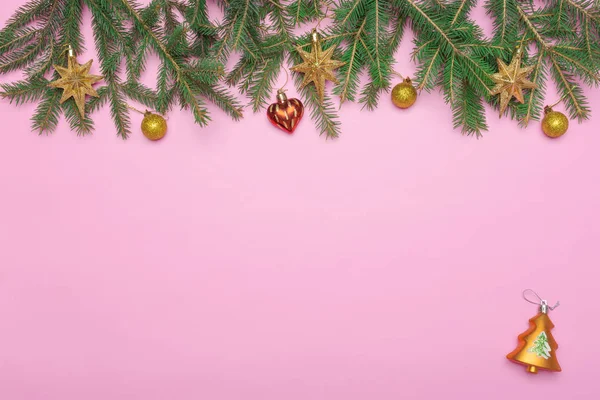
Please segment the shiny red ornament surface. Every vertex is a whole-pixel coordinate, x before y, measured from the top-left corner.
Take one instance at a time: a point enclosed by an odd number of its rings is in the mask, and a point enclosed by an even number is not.
[[[295,98],[289,99],[282,90],[279,90],[277,96],[277,102],[270,105],[267,110],[267,115],[272,124],[290,134],[292,134],[298,125],[304,114],[304,107],[301,101]]]

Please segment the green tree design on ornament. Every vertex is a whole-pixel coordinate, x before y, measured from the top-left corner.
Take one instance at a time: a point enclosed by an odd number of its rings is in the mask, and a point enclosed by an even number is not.
[[[547,359],[552,356],[550,354],[551,348],[548,342],[548,338],[544,330],[538,336],[534,342],[533,346],[528,351],[534,353],[539,357],[543,357],[541,358]]]

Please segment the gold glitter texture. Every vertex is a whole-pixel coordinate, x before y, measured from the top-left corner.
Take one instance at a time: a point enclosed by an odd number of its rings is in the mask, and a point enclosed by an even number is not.
[[[92,63],[92,59],[83,65],[78,63],[74,56],[69,55],[67,68],[56,65],[54,67],[61,77],[49,84],[50,87],[63,89],[63,93],[60,102],[61,104],[70,98],[74,99],[81,116],[83,119],[85,116],[85,101],[86,95],[98,97],[98,94],[92,86],[95,83],[103,79],[103,76],[91,75],[89,73]]]
[[[292,71],[298,72],[304,74],[304,79],[300,88],[307,86],[311,81],[315,86],[321,103],[324,98],[326,80],[338,83],[337,79],[333,73],[334,70],[344,65],[346,63],[332,59],[336,46],[329,47],[327,50],[323,50],[320,37],[316,30],[313,30],[311,38],[312,51],[308,53],[298,46],[297,50],[304,62],[291,68]]]

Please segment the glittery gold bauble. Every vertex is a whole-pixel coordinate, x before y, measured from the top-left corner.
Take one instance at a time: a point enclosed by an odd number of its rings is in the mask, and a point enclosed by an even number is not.
[[[549,137],[556,138],[561,136],[568,131],[569,122],[568,118],[562,113],[554,111],[550,108],[548,106],[545,110],[545,115],[542,121],[542,131]]]
[[[155,141],[163,138],[167,131],[167,124],[165,119],[161,116],[150,112],[146,112],[143,120],[141,126],[142,131],[144,135],[149,139]]]
[[[417,98],[417,92],[411,82],[410,78],[406,78],[403,82],[396,85],[393,89],[391,94],[392,102],[398,107],[404,109],[411,107],[415,102]]]

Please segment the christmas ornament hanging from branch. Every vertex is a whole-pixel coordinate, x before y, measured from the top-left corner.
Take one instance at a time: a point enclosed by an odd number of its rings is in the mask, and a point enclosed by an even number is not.
[[[314,83],[319,98],[322,103],[325,93],[325,82],[328,80],[337,84],[339,82],[335,76],[333,71],[346,64],[343,61],[332,60],[336,46],[332,46],[323,51],[320,34],[314,28],[311,34],[311,52],[307,52],[300,47],[297,47],[297,50],[304,62],[291,68],[292,71],[304,74],[304,79],[301,85],[301,89],[311,83]]]
[[[547,301],[540,298],[536,293],[529,289],[523,292],[524,300],[540,306],[538,314],[529,320],[529,329],[518,336],[518,345],[516,349],[507,355],[507,358],[512,361],[526,366],[529,373],[537,373],[539,369],[551,371],[560,372],[561,368],[556,357],[556,352],[558,346],[551,333],[554,326],[547,313],[553,310],[561,304],[558,301],[554,307],[549,306]],[[532,293],[539,301],[533,301],[527,298],[527,293]]]
[[[417,99],[417,91],[413,85],[411,79],[407,77],[400,83],[394,86],[391,93],[392,103],[399,108],[404,109],[411,107],[415,103]],[[394,73],[399,76],[402,77],[399,73]]]
[[[103,79],[103,76],[89,74],[93,60],[90,60],[82,65],[78,63],[74,53],[73,48],[69,45],[68,51],[67,68],[56,65],[52,66],[61,77],[48,85],[53,88],[58,88],[64,90],[60,102],[61,104],[73,97],[82,118],[85,118],[85,108],[86,96],[98,97],[98,94],[92,85]]]
[[[267,110],[267,117],[274,126],[290,134],[294,132],[302,118],[304,114],[304,104],[297,98],[288,99],[284,89],[289,80],[289,75],[285,69],[286,76],[286,80],[282,88],[277,91],[276,102],[270,105]]]
[[[283,89],[279,89],[276,96],[277,102],[270,105],[267,111],[267,116],[273,125],[280,129],[281,129],[290,134],[294,132],[303,116],[304,112],[304,107],[301,101],[295,98],[288,99]]]
[[[490,76],[496,85],[492,90],[491,95],[500,95],[500,118],[504,113],[511,99],[514,98],[521,103],[524,103],[523,89],[534,89],[538,86],[527,78],[534,68],[533,66],[521,67],[522,61],[523,51],[522,47],[518,47],[509,65],[507,65],[499,57],[497,60],[498,68],[498,72]]]
[[[129,105],[127,105],[128,108],[140,114],[144,115],[141,125],[141,129],[144,136],[148,139],[153,141],[157,141],[161,139],[166,135],[168,126],[166,120],[163,116],[153,112],[146,110],[145,112],[138,109]]]
[[[561,97],[555,104],[549,105],[544,108],[544,117],[542,120],[542,130],[547,137],[553,138],[557,138],[561,136],[567,132],[569,125],[569,119],[562,113],[552,109],[564,100]]]
[[[542,130],[548,137],[553,138],[557,138],[561,136],[567,132],[569,125],[569,121],[567,117],[562,113],[557,111],[553,111],[552,106],[547,106],[544,111],[545,115],[542,121]]]
[[[145,111],[141,126],[141,129],[145,137],[153,141],[161,140],[166,134],[167,130],[167,124],[165,119],[163,116],[153,113],[149,111]]]

